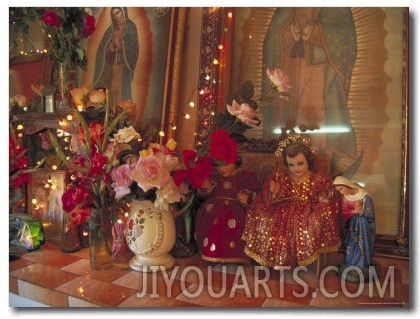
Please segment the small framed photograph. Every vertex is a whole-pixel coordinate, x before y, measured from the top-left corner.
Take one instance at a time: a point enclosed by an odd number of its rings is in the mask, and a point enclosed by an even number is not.
[[[65,170],[40,170],[30,174],[27,196],[28,214],[39,218],[40,219],[44,229],[46,241],[53,244],[60,245],[62,236],[64,213],[61,198],[64,192],[66,185],[65,174]]]

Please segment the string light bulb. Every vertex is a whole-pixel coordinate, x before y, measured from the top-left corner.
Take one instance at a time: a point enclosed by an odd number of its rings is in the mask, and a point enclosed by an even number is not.
[[[191,108],[195,107],[195,105],[194,101],[191,101],[190,100],[189,105]]]

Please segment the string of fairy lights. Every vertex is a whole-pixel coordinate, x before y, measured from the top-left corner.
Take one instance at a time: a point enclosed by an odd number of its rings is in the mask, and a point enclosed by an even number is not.
[[[202,33],[200,48],[200,55],[199,78],[197,82],[194,86],[187,102],[183,104],[184,108],[179,114],[186,120],[191,119],[191,109],[195,107],[197,111],[196,120],[196,128],[194,132],[195,140],[195,146],[198,150],[204,144],[209,137],[215,126],[214,120],[215,110],[217,109],[219,85],[219,80],[220,68],[227,63],[221,61],[222,53],[226,49],[225,45],[221,42],[222,24],[222,19],[224,14],[229,20],[233,20],[233,11],[227,8],[203,8]],[[176,130],[176,125],[171,122],[171,128]],[[197,97],[197,104],[192,98]],[[231,31],[228,29],[223,32]]]

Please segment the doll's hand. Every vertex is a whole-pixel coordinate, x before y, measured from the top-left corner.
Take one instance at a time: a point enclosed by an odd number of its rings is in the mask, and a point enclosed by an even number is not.
[[[205,178],[201,186],[201,189],[206,190],[210,189],[212,186],[210,179],[206,178]]]
[[[247,189],[243,189],[239,191],[237,195],[237,199],[243,207],[251,203],[254,198],[255,195],[254,192],[250,191]]]
[[[246,206],[248,203],[248,194],[244,192],[239,192],[237,195],[237,199],[241,205]]]

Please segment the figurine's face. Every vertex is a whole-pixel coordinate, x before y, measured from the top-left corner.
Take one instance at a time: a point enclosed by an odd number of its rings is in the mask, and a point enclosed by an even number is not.
[[[225,177],[229,177],[233,176],[236,170],[236,167],[234,163],[230,163],[230,164],[219,166],[216,167],[217,171],[221,176]]]
[[[309,167],[308,162],[304,154],[302,153],[298,153],[295,157],[291,157],[287,156],[286,159],[287,165],[291,176],[293,180],[298,181],[303,179],[306,178],[309,173]]]
[[[355,190],[357,193],[357,188],[356,190],[343,185],[336,185],[335,188],[341,195],[350,195],[355,194]]]

